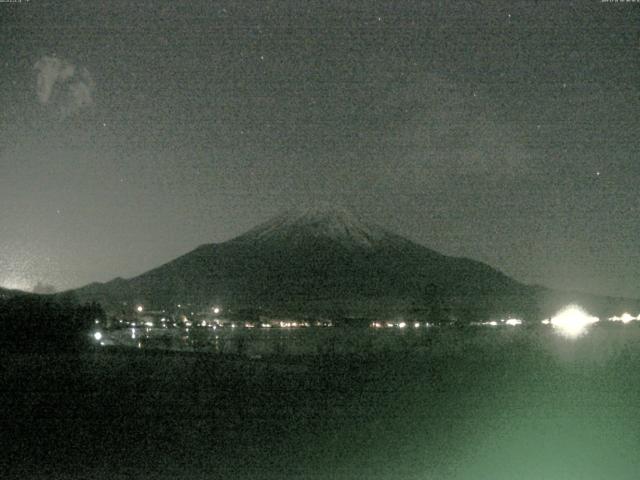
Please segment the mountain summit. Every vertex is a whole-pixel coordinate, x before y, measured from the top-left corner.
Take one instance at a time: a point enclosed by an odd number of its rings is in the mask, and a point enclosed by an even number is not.
[[[334,207],[324,207],[291,210],[277,216],[236,238],[234,242],[255,244],[288,241],[301,241],[315,239],[332,240],[346,247],[374,248],[385,244],[402,241],[401,237],[393,234],[376,225],[364,221],[348,210]]]

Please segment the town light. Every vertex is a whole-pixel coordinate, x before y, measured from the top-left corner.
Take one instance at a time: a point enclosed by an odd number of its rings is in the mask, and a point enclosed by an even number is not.
[[[144,309],[142,305],[139,305],[136,307],[136,311],[139,313],[143,312]]]
[[[551,325],[561,334],[567,337],[573,338],[577,337],[586,332],[588,326],[599,321],[597,317],[590,316],[578,306],[573,305],[565,308],[550,320]]]
[[[95,332],[94,335],[93,335],[96,341],[100,341],[102,339],[102,335],[101,332]]]
[[[635,320],[635,317],[633,317],[628,313],[625,312],[621,317],[621,321],[625,324]]]
[[[621,316],[614,316],[609,318],[609,321],[620,322],[626,324],[637,319],[637,318],[633,316],[626,312]]]

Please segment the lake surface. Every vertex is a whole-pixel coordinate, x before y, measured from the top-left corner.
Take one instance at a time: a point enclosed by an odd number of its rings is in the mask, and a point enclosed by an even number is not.
[[[102,478],[383,479],[636,479],[640,466],[640,375],[640,327],[631,324],[595,327],[577,338],[565,338],[549,328],[491,328],[403,330],[343,329],[256,330],[219,332],[217,341],[231,354],[219,356],[210,342],[173,351],[130,343],[131,348],[100,348],[77,355],[16,355],[4,359],[2,373],[3,434],[10,438],[2,452],[3,478]],[[245,334],[243,352],[251,352],[250,345],[289,343],[274,354],[234,354],[234,343]],[[353,352],[362,345],[370,347],[367,354]],[[325,351],[323,345],[340,345]]]
[[[99,340],[93,339],[94,345],[117,346],[143,349],[239,355],[254,358],[276,355],[295,356],[315,355],[370,354],[405,352],[419,353],[428,349],[431,354],[445,348],[448,353],[461,349],[459,342],[480,341],[489,335],[492,339],[522,335],[521,329],[529,331],[531,327],[501,325],[497,327],[473,326],[462,328],[427,326],[423,323],[418,326],[410,325],[402,327],[365,327],[335,326],[331,327],[263,328],[226,327],[213,329],[209,327],[166,328],[133,327],[114,330],[93,329],[92,335],[100,331]],[[550,331],[550,327],[536,326],[541,332]]]
[[[391,328],[379,329],[360,327],[346,327],[248,328],[241,327],[233,328],[228,326],[216,329],[196,327],[188,328],[149,328],[141,327],[102,331],[101,342],[107,345],[135,348],[240,355],[252,358],[265,356],[280,355],[295,356],[310,355],[373,353],[381,353],[391,351],[404,351],[424,347],[443,330],[432,327]]]

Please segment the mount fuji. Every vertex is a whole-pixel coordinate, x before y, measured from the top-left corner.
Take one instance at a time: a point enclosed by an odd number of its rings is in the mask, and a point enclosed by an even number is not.
[[[107,309],[140,303],[153,308],[173,309],[177,304],[190,304],[194,310],[221,303],[228,311],[263,312],[267,314],[369,318],[384,315],[399,315],[437,321],[485,319],[497,315],[518,315],[525,318],[537,318],[544,313],[540,300],[554,292],[545,288],[525,285],[480,262],[469,259],[446,256],[368,222],[345,210],[325,207],[286,212],[225,243],[203,245],[176,259],[131,279],[118,278],[106,283],[94,283],[74,291],[81,300],[100,301]]]

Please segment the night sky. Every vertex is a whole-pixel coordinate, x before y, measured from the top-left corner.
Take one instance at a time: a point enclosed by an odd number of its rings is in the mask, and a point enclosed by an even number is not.
[[[63,289],[142,273],[202,244],[228,240],[285,209],[320,202],[335,203],[440,252],[482,260],[523,282],[607,294],[640,297],[640,234],[638,181],[640,177],[640,4],[591,1],[392,2],[322,1],[145,2],[25,1],[0,4],[0,286],[29,289],[39,282]]]

